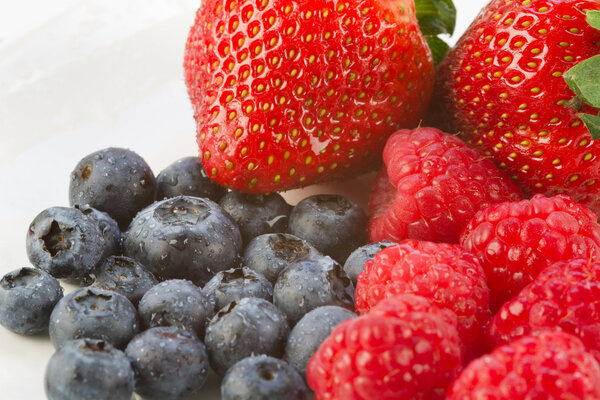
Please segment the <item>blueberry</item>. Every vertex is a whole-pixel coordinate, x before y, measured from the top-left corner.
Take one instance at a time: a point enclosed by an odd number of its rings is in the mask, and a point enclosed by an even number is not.
[[[182,158],[169,165],[157,175],[157,189],[156,200],[184,195],[204,198],[208,198],[213,201],[218,202],[227,191],[227,189],[219,185],[208,177],[198,157],[191,156]]]
[[[17,334],[32,335],[48,332],[48,327],[50,315],[55,305],[63,296],[63,289],[57,280],[47,273],[38,269],[28,268],[20,268],[5,275],[0,281],[0,324]]]
[[[386,241],[382,241],[380,242],[370,243],[362,246],[354,250],[347,258],[343,268],[353,282],[355,286],[357,282],[357,277],[364,269],[366,261],[373,259],[378,252],[396,243]]]
[[[275,283],[280,272],[291,263],[297,260],[307,257],[320,257],[321,253],[316,248],[306,241],[289,234],[276,233],[261,235],[255,238],[249,243],[244,252],[242,260],[243,265],[247,266],[265,276],[271,283]]]
[[[344,308],[336,306],[322,306],[314,309],[303,316],[293,328],[288,338],[283,359],[296,369],[304,378],[306,371],[306,367],[309,360],[319,347],[324,340],[328,337],[335,327],[343,321],[350,318],[355,318],[356,314]]]
[[[158,282],[154,275],[144,266],[135,260],[124,256],[111,256],[104,261],[95,271],[94,276],[93,286],[102,288],[108,290],[113,290],[125,296],[136,306],[144,294]]]
[[[124,254],[137,260],[147,267],[159,280],[172,279],[188,279],[199,285],[205,284],[215,273],[233,267],[238,260],[242,247],[241,235],[235,222],[219,205],[207,199],[185,196],[180,196],[157,202],[141,211],[132,222],[128,230],[124,235]]]
[[[130,400],[134,390],[134,374],[128,359],[122,351],[118,350],[108,343],[101,340],[89,339],[79,339],[68,342],[51,357],[47,365],[45,375],[45,389],[48,400]]]
[[[245,297],[253,297],[262,298],[270,302],[272,301],[273,289],[272,284],[263,276],[259,273],[246,267],[235,268],[217,273],[203,288],[204,291],[215,305],[215,309],[219,310],[234,300],[239,300]]]
[[[354,303],[354,287],[351,281],[338,263],[329,257],[325,256],[315,259],[306,259],[294,262],[281,272],[274,287],[273,303],[286,314],[290,324],[294,324],[310,311],[317,307],[327,305],[336,305],[352,310]]]
[[[125,228],[138,211],[154,201],[156,181],[150,168],[143,158],[134,152],[124,148],[107,148],[88,155],[79,162],[71,173],[69,191],[69,200],[71,205],[87,205],[110,214],[118,223],[121,228]]]
[[[106,258],[112,255],[119,255],[122,253],[121,246],[121,232],[118,224],[108,213],[97,210],[87,205],[75,205],[74,208],[78,209],[87,216],[96,220],[106,242],[106,251],[102,258]]]
[[[227,372],[221,384],[221,400],[269,400],[273,399],[304,400],[309,398],[309,390],[303,379],[293,367],[279,359],[264,355],[258,355],[245,358],[233,365]]]
[[[234,364],[245,357],[255,354],[264,354],[276,357],[280,357],[283,353],[289,330],[285,315],[271,303],[263,299],[255,298],[244,298],[238,301],[234,301],[219,311],[210,322],[207,328],[205,340],[210,360],[210,364],[215,372],[221,376]]]
[[[26,239],[26,248],[28,257],[32,264],[55,277],[76,280],[81,279],[88,275],[104,258],[109,256],[114,247],[112,243],[107,242],[97,219],[88,216],[77,208],[53,207],[45,210],[37,215],[29,227]]]
[[[204,337],[206,321],[214,316],[214,306],[210,301],[207,295],[198,287],[188,280],[168,280],[158,284],[146,292],[140,301],[139,306],[140,319],[143,328],[149,328],[159,326],[174,326],[194,333],[200,338]]]
[[[365,243],[366,216],[363,210],[356,204],[350,200],[340,195],[314,195],[299,202],[293,209],[290,216],[288,232],[310,242],[322,253],[331,257],[342,264],[352,251]]]
[[[257,195],[247,194],[235,191],[231,191],[221,199],[220,204],[226,212],[230,214],[239,226],[244,242],[247,243],[255,237],[267,233],[285,232],[291,207],[279,194],[275,193],[264,195]]]
[[[177,399],[190,395],[199,391],[206,381],[208,373],[208,359],[205,346],[196,336],[189,332],[181,330],[175,327],[156,327],[145,331],[133,338],[126,348],[125,353],[130,360],[135,373],[135,391],[145,399],[153,399],[162,400]]]
[[[122,349],[139,330],[138,317],[136,309],[126,297],[116,292],[94,287],[85,287],[73,291],[60,300],[55,307],[50,318],[49,328],[50,338],[55,348],[61,348],[69,339],[92,338],[106,341],[118,348]]]

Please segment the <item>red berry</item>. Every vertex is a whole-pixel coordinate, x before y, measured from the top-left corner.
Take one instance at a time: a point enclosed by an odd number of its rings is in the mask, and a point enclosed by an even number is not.
[[[462,363],[459,338],[456,328],[456,317],[449,311],[440,309],[423,297],[411,295],[400,295],[383,301],[368,314],[355,319],[348,320],[339,325],[321,345],[309,362],[307,370],[307,381],[315,392],[316,400],[377,400],[398,399],[426,400],[443,399],[446,388],[458,373]]]
[[[591,354],[587,353],[581,341],[575,337],[559,331],[546,331],[537,336],[524,337],[508,345],[496,348],[492,353],[475,360],[468,365],[448,390],[446,400],[524,400],[575,399],[595,400],[600,399],[600,366]]]
[[[498,170],[484,154],[470,147],[455,136],[447,134],[435,128],[420,128],[413,131],[402,129],[391,136],[385,146],[383,154],[384,167],[375,180],[369,201],[369,236],[371,241],[391,240],[400,241],[406,238],[457,243],[461,229],[480,208],[499,202],[520,199],[521,193],[504,172]]]
[[[490,326],[490,337],[495,345],[505,344],[521,336],[534,334],[547,329],[558,329],[572,334],[579,337],[585,345],[588,351],[600,362],[600,263],[579,259],[568,261],[560,261],[551,265],[543,271],[513,299],[503,305],[495,316]]]
[[[491,292],[492,310],[496,309],[504,302],[510,299],[529,283],[545,268],[556,261],[580,257],[585,258],[600,255],[600,226],[597,222],[597,216],[584,206],[575,203],[570,197],[563,195],[548,198],[542,195],[536,195],[530,200],[494,205],[478,212],[466,226],[461,236],[461,245],[479,258],[486,273]]]
[[[364,271],[359,275],[355,295],[355,306],[358,313],[365,313],[384,299],[400,294],[410,293],[425,297],[441,308],[452,310],[458,318],[458,333],[467,347],[474,346],[478,348],[485,342],[484,328],[491,318],[489,303],[489,290],[486,283],[484,272],[477,258],[457,245],[409,240],[380,251],[372,260],[367,261]]]

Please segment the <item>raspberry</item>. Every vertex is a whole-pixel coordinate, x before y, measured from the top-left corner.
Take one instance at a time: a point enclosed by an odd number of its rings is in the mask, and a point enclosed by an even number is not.
[[[502,306],[490,325],[490,336],[495,345],[507,344],[519,336],[534,334],[546,329],[558,329],[572,334],[579,337],[586,346],[587,350],[600,362],[600,263],[588,261],[581,259],[576,260],[556,262],[540,273],[536,279],[527,286],[514,298]]]
[[[316,394],[315,399],[349,399],[364,400],[407,399],[418,400],[443,399],[446,388],[458,373],[462,363],[459,338],[456,328],[456,317],[447,310],[442,310],[423,297],[411,295],[400,295],[383,301],[368,314],[342,322],[321,345],[309,362],[307,369],[307,381]]]
[[[485,281],[485,274],[477,258],[457,245],[428,242],[420,242],[416,240],[406,240],[400,244],[391,246],[377,253],[374,259],[366,262],[365,269],[359,276],[355,296],[355,306],[358,313],[365,313],[382,300],[399,294],[410,293],[426,297],[442,308],[453,310],[458,319],[458,333],[467,347],[475,346],[479,349],[485,341],[484,328],[491,318],[489,306],[489,290]]]
[[[434,128],[420,128],[413,131],[401,130],[395,133],[388,139],[383,153],[384,169],[377,175],[370,195],[368,231],[370,242],[388,240],[397,242],[408,237],[423,240],[457,243],[462,228],[479,209],[495,203],[523,198],[520,191],[504,172],[498,170],[485,154],[473,149],[456,137]]]
[[[597,222],[597,216],[584,206],[575,203],[570,197],[563,195],[548,198],[542,195],[536,195],[530,200],[499,204],[480,210],[466,226],[461,236],[461,245],[479,258],[486,273],[491,293],[492,309],[496,310],[500,305],[514,296],[529,283],[545,268],[556,261],[581,257],[587,259],[592,256],[600,255],[600,226]]]
[[[580,340],[573,336],[559,331],[547,331],[535,336],[524,337],[508,345],[496,348],[493,352],[470,363],[450,387],[447,394],[446,400],[468,400],[472,399],[491,400],[509,400],[576,399],[595,400],[600,399],[600,366],[591,354],[586,352]]]

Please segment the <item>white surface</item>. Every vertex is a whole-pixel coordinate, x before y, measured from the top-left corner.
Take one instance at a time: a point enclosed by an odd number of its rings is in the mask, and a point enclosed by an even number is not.
[[[16,268],[29,265],[25,251],[25,235],[28,225],[39,212],[50,206],[68,205],[68,175],[80,158],[94,151],[111,146],[130,148],[143,156],[156,173],[177,158],[196,154],[194,123],[184,84],[182,68],[184,44],[200,0],[52,0],[28,0],[20,1],[0,0],[0,193],[0,276]],[[20,337],[0,327],[0,399],[27,400],[44,399],[43,374],[46,363],[54,350],[46,337],[34,338]],[[482,7],[485,0],[455,0],[458,10],[457,37]],[[320,191],[352,193],[355,183],[311,187],[301,192],[302,196]],[[201,398],[216,399],[218,390],[215,380]],[[355,199],[364,204],[367,193],[364,189]],[[298,197],[298,191],[287,194],[288,198]]]

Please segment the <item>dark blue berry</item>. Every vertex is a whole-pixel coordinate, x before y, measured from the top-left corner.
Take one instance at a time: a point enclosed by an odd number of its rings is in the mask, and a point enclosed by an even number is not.
[[[349,310],[338,306],[322,306],[314,309],[303,316],[294,327],[289,335],[283,359],[296,369],[304,377],[306,373],[306,367],[309,360],[319,347],[324,340],[328,337],[335,327],[345,320],[351,318],[355,318],[356,314]]]
[[[247,243],[257,236],[267,233],[285,232],[287,228],[288,219],[291,207],[279,194],[275,193],[264,195],[257,195],[247,194],[235,191],[231,191],[221,199],[220,204],[226,212],[230,214],[239,226],[244,242]]]
[[[139,332],[138,315],[132,303],[124,296],[116,292],[95,287],[86,287],[75,290],[64,297],[58,302],[53,311],[50,318],[49,328],[50,338],[55,348],[60,348],[68,341],[73,339],[88,338],[103,340],[120,349],[124,348],[131,338]]]
[[[0,281],[0,324],[12,331],[19,334],[31,335],[48,332],[48,327],[50,315],[55,305],[63,296],[63,289],[57,280],[47,273],[38,269],[28,268],[20,268],[5,275]]]
[[[253,297],[262,298],[268,301],[272,302],[273,289],[272,284],[263,276],[259,273],[247,267],[235,268],[217,273],[205,286],[203,289],[215,305],[215,309],[219,310],[234,300],[239,300],[245,297]]]
[[[135,391],[145,399],[167,400],[178,399],[190,395],[199,391],[206,381],[208,372],[208,359],[205,346],[194,334],[174,327],[156,327],[145,331],[133,338],[126,348],[125,353],[130,360],[135,373]]]
[[[51,357],[47,365],[45,375],[45,389],[48,400],[130,400],[134,390],[134,374],[128,359],[122,351],[116,349],[108,343],[101,340],[89,339],[80,339],[68,342]]]
[[[185,196],[180,196],[157,202],[141,211],[132,222],[124,237],[124,253],[145,265],[159,280],[172,279],[188,279],[199,285],[205,284],[215,273],[233,267],[238,261],[242,246],[241,235],[235,222],[219,205],[207,199]]]
[[[158,326],[174,326],[195,333],[199,338],[203,338],[207,320],[214,316],[214,306],[204,292],[190,281],[184,280],[168,280],[158,284],[146,292],[140,301],[138,306],[142,327],[146,329]]]
[[[79,162],[71,173],[69,191],[69,200],[71,205],[88,205],[98,210],[106,212],[119,223],[120,228],[126,228],[129,223],[136,213],[154,201],[156,183],[155,178],[150,168],[143,158],[131,150],[120,148],[107,148],[88,155]]]
[[[309,398],[309,390],[303,379],[293,367],[279,359],[264,355],[260,355],[245,358],[233,365],[227,372],[221,384],[221,400],[270,400],[275,399],[298,400],[304,400]]]
[[[93,285],[108,290],[113,290],[125,296],[136,306],[142,297],[147,291],[159,282],[152,273],[140,263],[133,259],[123,256],[111,256],[104,261],[94,272]]]
[[[336,305],[352,310],[354,305],[354,286],[341,266],[334,260],[326,256],[320,258],[299,260],[291,264],[281,272],[274,287],[273,303],[286,314],[290,324],[294,324],[310,311],[317,307],[327,305]]]
[[[365,235],[367,218],[363,210],[356,204],[350,200],[340,195],[314,195],[303,200],[294,207],[290,215],[288,232],[310,242],[321,252],[333,258],[342,264],[352,251],[365,243],[366,239]]]
[[[289,327],[285,315],[271,303],[263,299],[255,298],[244,298],[238,301],[234,301],[219,311],[210,322],[206,331],[205,341],[210,359],[210,363],[214,371],[222,377],[228,368],[240,360],[254,354],[264,354],[276,357],[282,356],[289,331]]]
[[[157,189],[156,200],[184,195],[204,198],[208,198],[213,201],[218,202],[227,191],[227,189],[219,185],[208,177],[198,157],[191,156],[182,158],[169,165],[157,175]]]
[[[87,205],[75,205],[74,208],[76,208],[89,217],[97,220],[100,229],[106,242],[106,251],[103,258],[113,255],[119,255],[122,253],[121,246],[121,232],[118,224],[108,213],[97,210]]]
[[[307,257],[320,257],[321,253],[312,245],[308,242],[290,234],[275,233],[261,235],[253,239],[247,246],[243,255],[242,264],[264,275],[271,283],[275,283],[280,272],[291,263],[300,259]]]
[[[378,252],[390,246],[395,244],[395,243],[384,241],[371,243],[362,246],[353,251],[347,258],[343,268],[353,282],[355,286],[357,282],[357,276],[362,272],[363,272],[366,261],[373,259]]]

